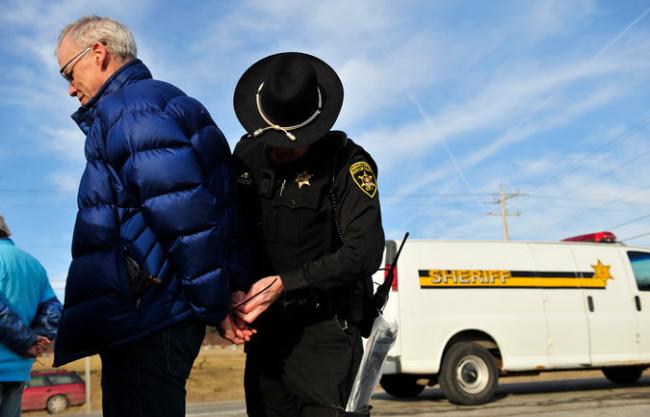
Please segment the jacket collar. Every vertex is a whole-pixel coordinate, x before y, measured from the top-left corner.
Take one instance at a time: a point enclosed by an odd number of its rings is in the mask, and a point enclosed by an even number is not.
[[[111,94],[117,90],[129,84],[146,79],[151,79],[152,75],[146,66],[138,59],[134,59],[121,67],[106,81],[92,99],[86,104],[81,106],[71,117],[78,125],[83,132],[87,134],[94,119],[94,114],[93,110],[100,101],[105,97]]]
[[[4,245],[15,246],[14,242],[9,238],[0,238],[0,245]]]

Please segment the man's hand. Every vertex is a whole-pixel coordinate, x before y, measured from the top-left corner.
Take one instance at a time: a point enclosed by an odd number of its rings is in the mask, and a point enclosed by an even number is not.
[[[26,350],[26,356],[35,358],[41,355],[47,348],[52,342],[51,340],[43,336],[37,335],[36,341],[31,347]]]
[[[228,314],[222,322],[217,325],[217,329],[221,337],[235,344],[241,344],[250,341],[251,336],[256,333],[256,329],[251,329],[244,321],[235,314]],[[232,306],[235,307],[245,299],[245,293],[242,291],[236,291],[232,293]]]
[[[257,333],[256,329],[249,327],[248,323],[247,323],[234,312],[230,315],[235,326],[235,331],[237,336],[245,339],[247,335],[249,338],[245,340],[248,341],[252,335]],[[246,294],[242,291],[237,291],[232,293],[232,308],[236,307],[246,299]]]
[[[246,299],[253,298],[237,309],[236,313],[240,319],[249,324],[254,322],[257,318],[262,313],[279,298],[283,291],[284,287],[280,276],[276,275],[263,278],[254,283],[248,292],[245,296]]]
[[[240,328],[236,318],[232,314],[228,314],[223,321],[216,326],[217,330],[222,337],[230,342],[238,345],[249,341],[254,332],[246,326]]]

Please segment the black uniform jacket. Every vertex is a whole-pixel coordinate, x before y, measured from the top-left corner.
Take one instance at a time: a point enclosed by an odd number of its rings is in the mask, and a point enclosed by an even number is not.
[[[235,147],[236,179],[249,222],[258,261],[258,278],[276,274],[281,276],[285,288],[284,301],[316,297],[352,298],[351,286],[378,270],[384,247],[384,235],[382,227],[376,177],[376,165],[369,154],[351,140],[343,132],[333,131],[311,146],[299,161],[288,164],[273,164],[263,142],[244,136]]]

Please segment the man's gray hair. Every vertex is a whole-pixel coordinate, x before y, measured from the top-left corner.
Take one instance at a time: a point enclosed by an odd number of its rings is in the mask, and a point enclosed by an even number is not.
[[[81,18],[74,22],[67,25],[59,34],[57,45],[57,52],[65,36],[69,35],[73,41],[81,47],[86,47],[90,46],[95,42],[102,42],[112,54],[118,56],[126,61],[137,58],[137,49],[135,40],[133,35],[127,27],[112,19],[103,17],[93,16],[87,16]]]

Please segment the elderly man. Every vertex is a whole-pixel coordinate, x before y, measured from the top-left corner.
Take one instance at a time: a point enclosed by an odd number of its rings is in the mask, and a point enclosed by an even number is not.
[[[86,135],[85,150],[87,165],[80,184],[78,200],[79,207],[72,244],[73,260],[68,274],[62,323],[55,347],[55,365],[59,366],[81,357],[99,352],[102,362],[103,412],[106,417],[151,416],[185,416],[185,384],[203,338],[206,324],[218,326],[224,336],[235,343],[241,343],[250,336],[250,331],[234,326],[229,312],[232,298],[249,288],[243,268],[246,255],[239,236],[231,182],[230,151],[226,141],[205,108],[197,101],[170,84],[155,80],[145,65],[137,59],[134,37],[126,27],[111,19],[93,16],[79,19],[62,29],[56,51],[61,74],[69,84],[69,94],[79,100],[81,107],[71,116]]]
[[[20,411],[22,390],[29,377],[34,357],[38,356],[51,342],[55,335],[61,311],[61,306],[52,289],[44,269],[36,259],[16,246],[10,238],[11,233],[2,216],[0,216],[0,417],[19,417]]]

